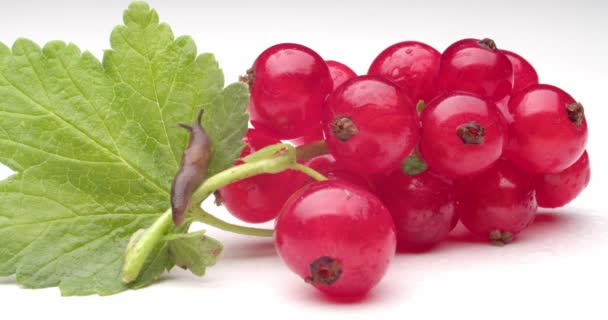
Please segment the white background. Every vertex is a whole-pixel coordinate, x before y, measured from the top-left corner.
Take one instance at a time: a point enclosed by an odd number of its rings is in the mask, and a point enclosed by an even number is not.
[[[604,142],[608,134],[607,111],[608,4],[604,1],[448,1],[315,1],[159,1],[149,1],[159,12],[162,21],[170,23],[176,35],[189,34],[197,41],[200,52],[215,52],[229,82],[243,73],[263,49],[278,42],[299,42],[317,50],[323,57],[344,62],[360,73],[365,73],[374,56],[390,44],[405,40],[421,40],[441,50],[456,40],[467,37],[492,37],[500,47],[520,53],[534,64],[543,82],[561,86],[585,105],[590,129],[589,149],[593,170],[591,186],[577,200],[562,210],[540,213],[538,222],[520,236],[515,243],[502,248],[471,242],[462,229],[430,253],[397,256],[383,281],[366,300],[355,304],[338,304],[328,301],[292,274],[276,256],[272,241],[235,236],[211,228],[210,233],[225,243],[225,257],[201,279],[177,270],[152,287],[108,297],[61,297],[57,288],[31,290],[17,287],[13,278],[0,278],[0,319],[54,318],[73,319],[140,319],[176,317],[198,319],[249,318],[326,319],[533,319],[608,319],[605,291],[608,286],[608,207],[605,203],[608,155]],[[71,41],[101,57],[113,26],[121,22],[121,16],[129,1],[2,1],[0,5],[0,41],[10,45],[17,37],[26,37],[41,43],[56,39]],[[0,166],[0,179],[11,173]]]

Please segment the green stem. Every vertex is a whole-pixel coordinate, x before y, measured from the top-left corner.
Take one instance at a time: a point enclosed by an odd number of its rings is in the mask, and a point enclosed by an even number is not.
[[[206,199],[211,193],[220,188],[236,181],[248,178],[259,174],[268,173],[278,173],[292,167],[292,163],[287,157],[279,156],[279,157],[261,160],[236,166],[216,174],[205,181],[194,193],[192,197],[192,203],[194,204],[199,203]]]
[[[317,171],[307,166],[297,163],[293,165],[292,165],[291,169],[303,172],[314,179],[318,181],[322,181],[327,180],[327,178]]]
[[[201,208],[196,207],[191,210],[193,220],[204,223],[222,230],[239,234],[252,236],[263,237],[272,237],[275,230],[269,229],[265,229],[248,227],[236,225],[225,221],[218,218],[207,212]]]
[[[272,230],[268,230],[244,227],[231,224],[211,215],[200,209],[200,203],[204,200],[213,192],[228,184],[260,174],[269,173],[278,173],[288,169],[294,169],[307,174],[317,180],[327,180],[324,176],[312,169],[296,162],[296,150],[292,148],[273,157],[239,165],[220,172],[209,178],[194,192],[191,202],[194,206],[189,210],[197,220],[224,230],[241,234],[257,236],[272,236]],[[171,210],[169,209],[161,215],[151,227],[145,230],[139,239],[134,238],[132,243],[128,248],[122,272],[122,279],[126,284],[136,280],[144,264],[146,259],[166,234],[173,224]],[[323,147],[315,147],[314,150],[322,150]]]
[[[324,140],[320,140],[312,143],[296,147],[296,159],[299,161],[305,161],[313,158],[317,156],[323,155],[329,153],[328,146]]]
[[[134,243],[128,247],[122,271],[122,281],[125,283],[129,283],[137,279],[146,259],[165,235],[166,233],[173,224],[171,210],[169,209],[160,216],[151,227],[145,230],[140,239],[133,239]]]

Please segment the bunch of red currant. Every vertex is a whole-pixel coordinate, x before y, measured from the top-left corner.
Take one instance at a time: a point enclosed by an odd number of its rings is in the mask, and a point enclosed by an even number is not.
[[[590,176],[589,160],[586,152],[587,126],[582,105],[561,89],[539,83],[536,71],[525,59],[514,53],[498,49],[492,40],[465,39],[452,44],[442,53],[423,43],[410,41],[396,44],[381,52],[371,65],[367,75],[358,76],[346,66],[334,61],[325,61],[311,49],[297,44],[280,44],[263,51],[243,81],[249,82],[251,93],[249,111],[254,128],[248,131],[243,156],[284,139],[299,145],[323,139],[331,153],[308,160],[305,164],[328,177],[327,181],[315,182],[295,171],[261,175],[234,183],[220,190],[223,202],[231,213],[244,221],[256,223],[277,219],[275,235],[276,247],[284,262],[296,273],[321,291],[336,296],[362,296],[382,278],[395,251],[426,250],[444,239],[460,220],[471,232],[502,246],[532,223],[538,207],[553,208],[565,205],[576,197],[588,184]]]

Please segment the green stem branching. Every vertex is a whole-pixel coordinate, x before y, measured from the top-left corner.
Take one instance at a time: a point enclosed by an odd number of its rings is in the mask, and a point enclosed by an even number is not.
[[[274,230],[247,227],[231,224],[212,215],[201,208],[201,203],[216,190],[233,182],[261,174],[274,174],[290,169],[302,172],[319,181],[328,179],[313,169],[296,162],[300,157],[307,158],[326,153],[327,149],[323,143],[318,142],[298,148],[287,147],[275,154],[267,157],[263,154],[254,161],[235,166],[216,174],[208,179],[194,192],[191,200],[192,206],[189,211],[190,217],[197,221],[231,232],[251,236],[271,237]],[[122,271],[122,282],[129,283],[135,281],[142,269],[146,259],[154,249],[161,242],[173,225],[171,209],[162,214],[139,238],[134,238],[128,247]],[[261,149],[265,154],[268,150]]]

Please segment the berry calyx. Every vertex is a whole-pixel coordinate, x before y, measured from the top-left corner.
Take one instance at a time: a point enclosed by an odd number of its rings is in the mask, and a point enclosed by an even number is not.
[[[513,68],[507,56],[497,49],[495,42],[490,39],[477,40],[475,39],[463,39],[449,46],[443,53],[441,57],[438,79],[441,88],[444,92],[457,91],[455,90],[473,93],[489,99],[494,102],[498,102],[510,94],[511,94],[513,86]]]
[[[497,47],[495,41],[489,38],[485,38],[483,39],[478,41],[478,43],[479,45],[489,49],[492,50],[497,50]]]
[[[567,107],[568,113],[568,117],[572,123],[573,123],[577,126],[581,125],[585,117],[584,116],[584,108],[581,103],[576,102],[578,103],[573,103],[567,104],[566,109]]]
[[[420,116],[422,125],[421,132],[420,153],[431,169],[442,175],[453,178],[463,177],[481,172],[487,169],[501,157],[506,139],[506,122],[494,103],[475,95],[460,92],[438,96],[426,106]]]
[[[306,282],[314,285],[318,285],[322,284],[329,285],[333,284],[334,282],[338,280],[342,273],[342,264],[338,261],[328,256],[324,256],[317,259],[310,264],[310,272],[311,276],[305,279]]]
[[[349,116],[337,116],[335,119],[331,128],[333,133],[339,141],[345,142],[349,140],[350,138],[358,133],[358,129]]]
[[[254,67],[247,69],[246,74],[242,76],[239,77],[239,82],[241,82],[247,84],[249,87],[250,88],[252,87],[254,82],[255,82],[255,78]]]
[[[461,139],[464,144],[482,144],[484,141],[484,128],[479,124],[475,122],[471,122],[460,125],[457,129],[457,134]]]
[[[245,79],[250,85],[251,95],[249,109],[251,121],[254,127],[264,129],[280,139],[292,139],[312,134],[320,130],[320,113],[323,102],[333,87],[328,67],[325,62],[316,52],[302,45],[285,43],[273,46],[267,49],[257,58],[251,71]]]
[[[285,203],[277,220],[275,231],[275,245],[280,257],[290,269],[305,281],[326,294],[337,297],[359,297],[364,295],[378,283],[384,275],[395,252],[396,244],[395,227],[390,214],[378,198],[365,189],[344,181],[333,180],[310,183],[298,191]]]
[[[498,230],[494,230],[489,233],[489,238],[494,245],[499,246],[503,246],[513,241],[513,234],[509,232],[505,232]]]
[[[418,140],[419,125],[414,103],[406,96],[398,86],[384,79],[373,76],[358,76],[348,81],[334,91],[327,99],[322,114],[323,128],[328,146],[332,154],[338,162],[350,171],[363,175],[370,175],[398,167],[401,161],[412,151]]]

